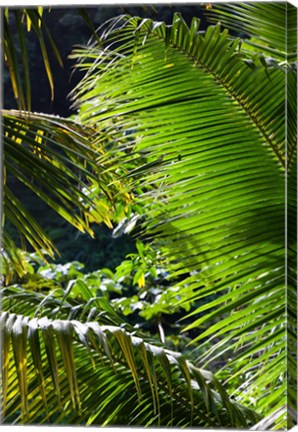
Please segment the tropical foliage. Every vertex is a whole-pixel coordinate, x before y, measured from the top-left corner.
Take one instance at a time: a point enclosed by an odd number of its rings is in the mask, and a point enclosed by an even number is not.
[[[3,336],[2,380],[4,417],[7,422],[58,423],[116,425],[147,425],[281,429],[296,422],[296,309],[295,273],[296,241],[296,20],[295,9],[285,3],[236,3],[207,9],[211,22],[221,21],[228,29],[246,31],[246,39],[234,36],[219,24],[209,25],[206,31],[200,31],[200,20],[194,17],[189,27],[179,14],[174,14],[172,25],[131,16],[120,16],[108,22],[89,46],[76,48],[71,56],[85,76],[71,94],[76,118],[64,119],[26,112],[3,112],[4,131],[5,171],[15,176],[68,221],[80,229],[90,231],[90,222],[105,222],[118,238],[132,232],[138,237],[137,252],[129,256],[113,273],[102,270],[87,276],[82,273],[78,263],[66,268],[42,265],[43,250],[53,254],[53,247],[38,224],[26,211],[5,183],[4,213],[41,256],[33,258],[16,247],[5,229],[3,237],[5,285],[2,290],[3,310],[1,321]],[[163,315],[184,311],[180,331],[191,335],[190,344],[183,354],[171,349],[162,325]],[[140,328],[140,324],[128,319],[137,310],[144,321],[156,320],[159,339]],[[289,32],[283,25],[288,16]]]
[[[28,57],[28,52],[24,27],[23,23],[25,20],[27,32],[33,30],[37,37],[39,43],[44,64],[51,91],[52,100],[54,96],[54,82],[49,59],[48,51],[46,45],[46,39],[47,39],[57,60],[62,67],[63,63],[60,54],[52,37],[43,19],[43,8],[39,7],[37,10],[33,9],[21,9],[23,10],[14,9],[13,13],[17,29],[18,43],[19,51],[16,47],[14,36],[11,31],[9,23],[9,9],[5,8],[3,17],[4,39],[4,58],[9,69],[12,86],[14,94],[18,102],[19,109],[31,109],[31,92],[30,75]],[[44,33],[46,33],[47,38],[44,37]],[[18,59],[21,58],[21,65]]]

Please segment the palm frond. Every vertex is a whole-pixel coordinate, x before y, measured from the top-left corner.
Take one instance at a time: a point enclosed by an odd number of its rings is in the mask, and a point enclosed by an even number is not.
[[[70,424],[74,423],[110,425],[173,425],[224,426],[229,425],[246,427],[257,420],[257,416],[251,411],[230,400],[218,380],[209,372],[198,368],[189,362],[180,354],[145,341],[118,326],[100,325],[95,321],[82,322],[75,320],[50,320],[46,316],[38,319],[6,312],[1,313],[1,325],[3,341],[2,363],[3,413],[5,422],[46,423],[59,423],[62,419]]]
[[[19,231],[21,237],[30,244],[32,248],[44,256],[48,254],[53,257],[56,249],[37,221],[32,217],[15,192],[16,185],[10,185],[11,181],[19,182],[28,188],[57,213],[78,229],[93,235],[90,225],[90,221],[104,222],[111,226],[108,209],[104,214],[89,196],[92,190],[88,190],[92,182],[98,186],[98,195],[102,195],[104,200],[113,206],[107,185],[111,181],[100,175],[100,168],[95,162],[99,152],[92,145],[90,135],[75,121],[67,120],[54,116],[17,111],[3,111],[2,113],[4,140],[4,167],[5,173],[4,196],[4,215]],[[16,265],[16,269],[22,274],[21,260],[12,240],[4,229],[2,257],[8,268],[11,259]]]
[[[33,29],[41,49],[41,53],[45,68],[46,73],[50,87],[52,101],[54,97],[54,82],[44,35],[44,33],[55,57],[61,66],[63,66],[62,60],[56,45],[45,23],[43,16],[43,7],[35,9],[25,8],[27,9],[16,9],[10,12],[9,8],[5,8],[3,16],[4,38],[4,58],[9,70],[14,95],[17,100],[19,109],[31,111],[31,88],[29,66],[29,62],[26,39],[26,31]],[[12,12],[16,26],[18,45],[17,47],[14,35],[10,26],[9,17]],[[25,28],[24,21],[26,24],[26,30]]]
[[[199,306],[194,314],[205,313],[199,318],[194,318],[186,330],[198,329],[197,342],[207,337],[218,340],[204,357],[212,362],[217,352],[227,363],[235,350],[238,354],[243,386],[236,391],[237,397],[249,403],[253,398],[264,415],[285,405],[285,392],[281,389],[286,370],[285,279],[284,245],[285,241],[285,168],[292,170],[287,158],[294,160],[296,151],[295,129],[288,134],[288,154],[285,147],[285,88],[287,68],[265,67],[261,56],[248,60],[239,48],[239,42],[217,26],[208,28],[205,35],[199,34],[199,20],[193,19],[190,29],[179,15],[175,15],[171,26],[137,18],[116,19],[103,34],[102,41],[107,47],[103,50],[94,46],[78,53],[80,58],[78,66],[84,68],[84,61],[89,65],[89,72],[75,91],[82,121],[91,126],[112,128],[119,143],[118,152],[114,147],[111,157],[115,164],[120,153],[122,168],[135,157],[145,156],[148,165],[138,172],[136,183],[144,192],[137,202],[145,208],[147,220],[143,226],[148,237],[163,250],[164,258],[173,276],[191,274],[184,281],[184,293]],[[122,157],[127,145],[121,143],[121,135],[130,130],[134,149],[130,148],[127,157]],[[289,118],[294,118],[296,102],[290,97],[288,107]],[[292,95],[295,73],[292,69],[288,83]],[[259,368],[247,368],[248,362],[259,358]],[[276,427],[284,427],[286,411],[276,423]],[[163,163],[151,169],[150,163],[161,159]],[[266,408],[263,403],[272,391],[271,402]],[[210,295],[214,299],[199,307],[201,299],[210,299]],[[276,368],[276,379],[272,380],[272,364]],[[122,44],[111,50],[116,41]],[[296,201],[292,194],[288,202]],[[131,168],[126,171],[129,178]],[[260,370],[262,379],[258,381]]]
[[[216,4],[206,13],[211,22],[215,22],[219,21],[226,27],[244,35],[244,37],[250,36],[252,39],[245,39],[245,43],[260,52],[265,53],[272,58],[276,58],[280,61],[294,62],[296,58],[297,44],[297,37],[296,33],[297,23],[297,12],[295,6],[285,2],[274,2],[270,4],[258,2],[245,2],[247,3]]]

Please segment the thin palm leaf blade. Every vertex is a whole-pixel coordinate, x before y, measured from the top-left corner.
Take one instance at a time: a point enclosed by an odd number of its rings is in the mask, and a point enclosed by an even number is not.
[[[110,223],[108,209],[103,214],[89,197],[92,182],[98,185],[107,207],[113,205],[107,190],[108,179],[100,176],[100,169],[95,161],[99,152],[93,147],[82,127],[72,120],[65,120],[55,116],[3,110],[2,115],[4,139],[4,166],[5,174],[4,197],[4,223],[8,221],[19,229],[21,237],[42,255],[47,254],[53,257],[57,251],[44,231],[22,203],[15,191],[18,185],[29,189],[57,213],[78,229],[93,235],[90,222],[104,221]],[[9,269],[9,261],[20,275],[24,272],[22,261],[12,240],[4,224],[3,246],[2,252],[4,267]]]

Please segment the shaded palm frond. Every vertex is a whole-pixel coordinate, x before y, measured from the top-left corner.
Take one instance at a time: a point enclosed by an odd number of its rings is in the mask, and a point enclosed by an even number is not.
[[[49,44],[55,57],[61,66],[63,66],[62,60],[56,45],[45,23],[43,16],[43,6],[36,9],[25,8],[27,9],[15,9],[11,12],[8,7],[4,9],[3,19],[4,35],[4,58],[9,70],[14,95],[17,100],[19,109],[27,110],[31,110],[31,88],[29,66],[29,62],[26,38],[26,31],[33,30],[41,49],[41,53],[50,87],[52,101],[54,97],[54,81],[48,55],[48,51],[46,45],[46,39]],[[16,36],[12,31],[9,19],[14,18],[16,29]],[[13,17],[9,16],[13,13]]]
[[[55,248],[39,224],[24,206],[20,195],[16,193],[16,188],[20,183],[29,189],[56,212],[79,230],[93,234],[89,222],[94,221],[99,222],[103,220],[110,225],[108,211],[103,215],[101,210],[97,210],[96,204],[89,196],[91,192],[88,188],[92,182],[97,185],[99,194],[112,206],[110,195],[107,185],[110,181],[106,177],[100,175],[100,169],[95,162],[99,152],[92,146],[92,134],[87,135],[87,131],[75,121],[62,119],[54,116],[17,111],[2,111],[4,148],[4,168],[5,172],[4,193],[4,215],[19,231],[22,238],[41,254],[49,254],[53,256]],[[7,268],[11,259],[21,275],[23,270],[20,257],[9,234],[4,229],[3,242],[3,258]]]
[[[29,287],[26,283],[10,285],[1,289],[3,310],[33,318],[47,317],[52,320],[58,319],[65,320],[76,320],[81,322],[96,321],[102,325],[106,325],[119,326],[130,332],[135,331],[134,327],[124,320],[113,308],[110,304],[107,298],[97,295],[89,288],[87,284],[82,282],[75,284],[75,280],[71,280],[64,289],[58,282],[43,278],[37,278],[33,282],[34,289]],[[141,337],[145,338],[144,333]]]
[[[287,326],[287,366],[288,372],[287,376],[288,392],[288,428],[292,427],[294,423],[297,424],[297,374],[295,373],[297,362],[297,154],[295,152],[290,163],[290,167],[287,179],[287,239],[286,244],[287,248],[286,253],[287,271],[286,275],[287,289],[286,293],[287,297],[287,314],[286,318]],[[292,126],[296,129],[297,125]]]
[[[296,32],[297,24],[297,12],[295,6],[285,2],[274,2],[270,4],[258,2],[245,2],[247,3],[223,4],[215,4],[207,13],[208,18],[213,22],[220,21],[224,26],[237,32],[245,37],[249,36],[253,39],[245,39],[245,43],[256,49],[260,52],[266,53],[267,55],[282,61],[294,62],[296,58],[297,44],[297,36]]]
[[[146,157],[146,163],[137,171],[136,184],[145,191],[138,201],[145,208],[146,220],[144,230],[153,243],[161,247],[172,276],[191,274],[184,281],[184,292],[189,300],[198,303],[192,322],[186,330],[198,329],[197,342],[207,338],[217,341],[202,359],[212,361],[217,356],[227,363],[230,357],[237,358],[237,375],[241,376],[237,397],[249,403],[254,400],[259,411],[266,415],[285,406],[284,382],[286,370],[285,285],[285,169],[292,170],[287,158],[296,159],[295,130],[288,134],[288,153],[285,146],[285,88],[287,68],[265,67],[261,56],[248,60],[239,48],[239,42],[217,26],[208,28],[205,35],[199,34],[199,20],[193,19],[190,29],[179,15],[175,15],[172,25],[135,18],[119,18],[103,34],[102,41],[107,47],[103,50],[94,46],[79,54],[78,68],[88,64],[89,70],[75,93],[82,121],[89,125],[113,129],[120,145],[111,152],[111,159],[125,167],[134,157]],[[126,147],[119,138],[128,130],[135,146],[123,157]],[[288,107],[289,118],[294,118],[296,101],[290,97]],[[291,70],[292,78],[288,81],[290,94],[294,94],[295,72]],[[276,427],[284,427],[287,413],[283,409],[283,414],[276,422]],[[202,307],[198,304],[203,298],[209,300]],[[277,373],[272,380],[272,366]],[[149,165],[160,159],[163,163]],[[112,50],[117,41],[122,43]],[[258,360],[259,368],[253,367]]]

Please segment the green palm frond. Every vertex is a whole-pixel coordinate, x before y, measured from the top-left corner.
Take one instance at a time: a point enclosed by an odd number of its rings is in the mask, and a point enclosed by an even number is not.
[[[178,425],[182,427],[191,424],[199,426],[239,426],[246,427],[256,422],[258,418],[254,412],[243,407],[229,398],[219,381],[208,371],[197,368],[180,354],[167,349],[126,330],[123,326],[100,324],[103,310],[98,310],[98,321],[50,319],[46,316],[47,303],[58,300],[54,291],[51,300],[49,295],[33,293],[19,287],[12,287],[2,290],[5,306],[10,312],[3,312],[0,317],[3,343],[2,362],[3,415],[5,422],[18,421],[29,423],[58,423],[62,420],[70,424],[75,423],[110,425]],[[22,310],[35,301],[40,306],[43,302],[45,315],[37,317],[18,315],[12,311]]]
[[[31,319],[36,318],[47,317],[52,320],[58,319],[67,320],[75,320],[85,322],[95,320],[102,325],[120,326],[133,333],[134,328],[119,315],[112,307],[107,299],[94,294],[87,284],[81,282],[75,289],[74,279],[68,283],[65,289],[58,283],[50,280],[41,278],[41,280],[36,279],[33,284],[34,289],[25,284],[21,285],[10,285],[1,289],[3,310],[15,313],[19,315],[25,315]],[[39,289],[39,284],[42,280],[42,290]]]
[[[255,49],[281,61],[295,62],[297,49],[297,36],[296,32],[297,24],[297,12],[295,6],[287,2],[277,2],[269,3],[254,2],[238,3],[216,4],[206,13],[211,22],[215,22],[220,21],[224,26],[237,32],[253,38],[244,42]]]
[[[234,390],[237,397],[249,403],[254,400],[257,408],[266,415],[285,406],[286,339],[285,316],[285,175],[292,170],[296,152],[296,130],[288,130],[288,145],[286,150],[285,84],[287,75],[290,94],[294,94],[295,71],[279,67],[264,67],[262,55],[248,60],[239,48],[239,40],[235,40],[218,26],[208,28],[205,35],[199,34],[199,20],[193,19],[190,29],[179,15],[175,15],[171,26],[137,18],[120,19],[104,32],[102,40],[108,48],[102,50],[94,46],[79,52],[78,67],[84,68],[84,61],[89,65],[89,71],[75,92],[82,121],[88,125],[113,129],[119,143],[118,151],[114,148],[110,158],[120,165],[125,171],[125,160],[129,164],[134,157],[146,157],[145,169],[139,170],[135,183],[145,191],[138,201],[145,208],[146,218],[144,229],[152,242],[162,248],[164,258],[173,276],[190,273],[184,283],[186,296],[198,305],[188,329],[198,329],[197,343],[207,337],[214,344],[201,360],[210,362],[218,356],[228,362],[230,357],[237,358],[231,365],[240,377],[239,387]],[[121,136],[128,130],[135,147],[124,156],[126,145],[121,143]],[[290,191],[288,214],[295,214],[294,186]],[[288,118],[294,118],[296,101],[288,98]],[[284,409],[275,427],[284,427],[286,413]],[[108,47],[117,40],[123,43],[112,51]],[[151,168],[150,163],[158,160],[163,162]],[[293,245],[295,238],[289,238],[289,247]],[[202,307],[197,302],[208,300]],[[129,178],[131,168],[126,171]]]
[[[4,151],[4,217],[19,230],[21,238],[42,255],[48,254],[53,257],[56,249],[39,224],[21,202],[21,198],[14,193],[17,183],[27,187],[58,214],[79,230],[94,235],[89,223],[94,221],[99,222],[104,221],[111,227],[107,210],[103,216],[90,196],[89,188],[92,182],[98,186],[98,194],[103,196],[107,203],[113,205],[107,185],[110,181],[107,177],[100,175],[100,169],[95,162],[99,151],[94,148],[91,141],[92,134],[73,120],[66,120],[56,116],[41,114],[36,114],[20,111],[2,111]],[[4,227],[2,256],[4,265],[8,268],[10,262],[14,263],[19,274],[23,273],[22,260],[8,232]],[[10,185],[14,179],[14,185]]]
[[[43,6],[36,9],[17,9],[10,11],[8,7],[4,9],[3,17],[4,39],[4,58],[9,70],[14,95],[18,102],[19,109],[27,110],[31,110],[31,89],[29,65],[26,37],[26,31],[34,31],[36,38],[40,45],[41,53],[50,87],[52,101],[54,97],[54,81],[48,55],[48,50],[46,46],[46,41],[48,42],[55,57],[61,66],[63,66],[61,57],[54,41],[45,23],[43,16]],[[10,14],[12,14],[15,21],[18,46],[16,43],[15,36],[10,26]]]
[[[287,249],[286,253],[287,267],[287,329],[288,333],[287,348],[287,364],[288,372],[287,376],[288,388],[288,428],[292,427],[294,423],[297,424],[297,375],[295,371],[297,363],[297,263],[297,183],[297,148],[294,150],[294,141],[292,146],[288,142],[288,164],[287,187]],[[294,75],[289,75],[287,90],[287,104],[291,104],[294,108],[292,117],[288,117],[288,130],[297,132],[297,102],[296,98],[297,92],[297,80]]]

